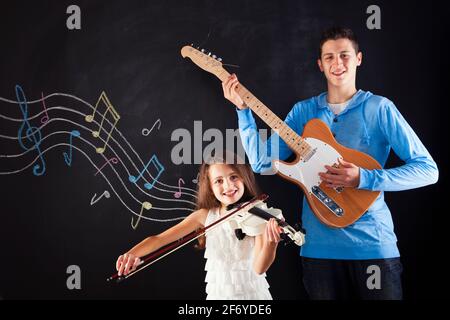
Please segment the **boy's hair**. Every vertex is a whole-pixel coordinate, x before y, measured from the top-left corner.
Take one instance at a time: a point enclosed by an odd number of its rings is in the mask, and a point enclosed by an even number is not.
[[[200,166],[197,191],[198,196],[196,205],[197,209],[213,209],[221,206],[221,203],[216,198],[212,190],[210,182],[209,169],[211,165],[218,164],[228,164],[242,180],[245,188],[242,199],[249,199],[255,197],[260,194],[259,188],[256,182],[254,174],[249,164],[247,164],[235,154],[228,151],[223,151],[222,153],[211,157]],[[194,247],[198,249],[205,249],[205,236],[201,236],[198,240],[198,244]]]
[[[357,54],[359,51],[359,44],[357,39],[355,35],[351,29],[336,26],[325,30],[321,35],[319,51],[319,59],[321,58],[322,54],[322,48],[324,43],[329,40],[347,39],[351,41],[355,51]]]

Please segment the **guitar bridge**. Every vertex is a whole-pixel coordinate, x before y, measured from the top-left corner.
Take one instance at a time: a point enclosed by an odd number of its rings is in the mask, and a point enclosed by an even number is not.
[[[344,210],[335,202],[329,197],[327,195],[321,188],[317,186],[313,186],[312,188],[312,192],[315,197],[320,201],[332,212],[338,217],[342,217],[344,213]]]

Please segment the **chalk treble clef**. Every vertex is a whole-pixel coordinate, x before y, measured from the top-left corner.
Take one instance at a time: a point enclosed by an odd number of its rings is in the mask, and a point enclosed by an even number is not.
[[[46,169],[45,162],[40,149],[40,144],[42,140],[41,132],[39,128],[31,126],[28,120],[28,107],[24,91],[19,84],[15,88],[17,100],[23,116],[23,121],[18,131],[18,140],[21,147],[25,150],[34,150],[34,149],[38,151],[41,164],[34,165],[33,170],[33,174],[37,176],[43,175]],[[28,140],[32,143],[27,143],[30,146],[24,145]]]

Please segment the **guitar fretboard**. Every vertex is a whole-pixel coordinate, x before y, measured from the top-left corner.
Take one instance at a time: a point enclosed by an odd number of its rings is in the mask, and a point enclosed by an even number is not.
[[[281,119],[259,100],[248,90],[241,84],[236,89],[238,94],[249,108],[255,113],[271,128],[280,136],[292,150],[297,152],[302,158],[308,158],[308,156],[313,151],[310,145]],[[222,81],[228,78],[230,74],[226,70],[222,69],[224,71],[215,75]]]

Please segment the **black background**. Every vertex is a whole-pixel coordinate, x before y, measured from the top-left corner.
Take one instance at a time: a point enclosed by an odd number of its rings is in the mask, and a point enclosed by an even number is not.
[[[0,97],[15,100],[14,86],[20,83],[29,101],[39,99],[41,94],[68,93],[94,105],[103,89],[121,116],[118,128],[145,162],[155,153],[166,169],[161,178],[162,182],[175,186],[181,176],[191,189],[198,165],[172,165],[169,154],[176,143],[170,140],[171,132],[180,127],[193,132],[194,121],[202,121],[203,128],[233,129],[237,127],[237,118],[232,106],[224,100],[219,81],[180,56],[181,46],[191,43],[199,45],[223,58],[224,63],[240,66],[225,68],[238,74],[242,83],[279,116],[284,118],[294,103],[325,91],[326,83],[316,64],[319,37],[322,30],[334,24],[349,26],[358,35],[364,58],[358,72],[357,87],[391,99],[425,144],[440,168],[440,181],[435,185],[421,189],[385,194],[392,212],[404,269],[404,294],[407,299],[434,298],[439,297],[434,284],[441,285],[435,258],[439,244],[436,220],[447,172],[447,144],[442,115],[449,102],[444,97],[442,82],[448,72],[448,59],[441,50],[444,40],[442,9],[435,2],[369,1],[131,1],[10,1],[1,3]],[[132,215],[114,195],[91,206],[90,201],[94,193],[100,194],[109,187],[84,156],[75,151],[71,168],[64,163],[62,154],[68,147],[57,147],[45,154],[46,173],[39,177],[34,176],[31,167],[17,174],[0,175],[1,194],[0,219],[0,298],[78,299],[84,298],[204,299],[204,252],[196,252],[190,245],[119,285],[107,284],[105,280],[113,271],[117,256],[148,235],[162,231],[174,224],[142,221],[135,231],[130,225]],[[280,247],[277,260],[267,273],[274,299],[307,299],[301,280],[301,268],[296,246]],[[270,195],[270,204],[282,209],[288,221],[296,222],[300,215],[301,192],[293,185],[277,177],[258,176],[258,181],[264,191]],[[71,3],[81,7],[82,29],[69,31],[66,27],[66,9]],[[12,159],[0,158],[0,171],[17,170],[29,164],[36,154]],[[82,290],[68,290],[66,268],[70,265],[81,266]],[[368,30],[366,9],[371,3],[381,7],[381,30]],[[72,99],[59,97],[47,99],[47,108],[61,105],[88,113],[86,106]],[[0,135],[16,136],[21,123],[0,119]],[[21,120],[22,115],[17,105],[0,101],[0,114]],[[0,139],[0,155],[23,153],[16,141]],[[53,122],[42,129],[43,137],[57,130],[72,130],[66,123]],[[99,166],[105,161],[91,148],[75,140],[74,145],[84,150]],[[186,209],[152,213],[156,217],[181,217],[190,212]],[[142,127],[150,128],[158,117],[162,122],[161,129],[145,137],[141,134]],[[64,117],[86,125],[81,117],[54,110],[49,117]],[[45,147],[68,140],[67,135],[43,143]],[[41,111],[41,104],[29,104],[29,116]],[[401,164],[393,155],[386,167]],[[134,211],[140,211],[136,203],[127,198]],[[172,207],[172,202],[159,202],[160,206]],[[141,201],[151,201],[135,190]]]

